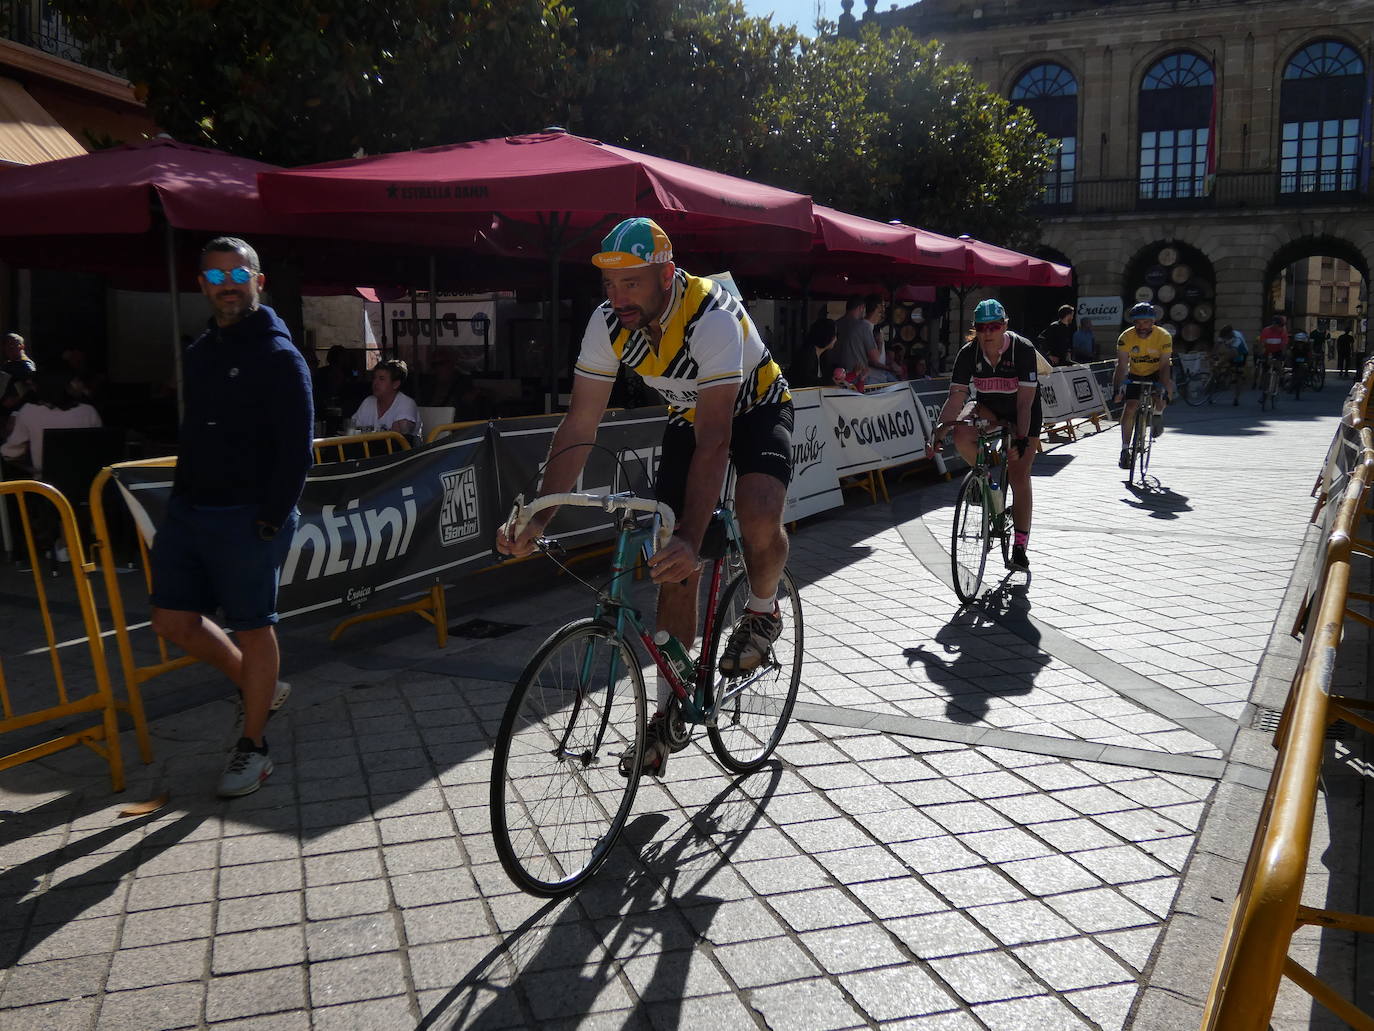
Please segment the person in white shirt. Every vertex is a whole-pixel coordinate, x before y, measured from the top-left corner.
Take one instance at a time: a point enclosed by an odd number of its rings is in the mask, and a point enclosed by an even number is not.
[[[353,417],[354,427],[369,427],[379,430],[391,430],[402,434],[419,437],[423,431],[416,402],[400,389],[408,375],[407,363],[398,359],[380,361],[372,371],[372,395],[362,401]]]
[[[37,382],[37,390],[26,405],[17,411],[12,432],[0,448],[0,454],[7,460],[25,462],[39,479],[42,475],[44,431],[50,428],[85,428],[102,426],[102,421],[96,409],[89,404],[79,402],[69,389],[66,379],[59,375],[39,375]]]

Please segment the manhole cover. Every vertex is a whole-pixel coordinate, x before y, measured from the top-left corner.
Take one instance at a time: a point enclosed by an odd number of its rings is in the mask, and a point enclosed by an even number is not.
[[[528,625],[503,623],[476,618],[463,623],[450,625],[449,632],[458,636],[476,639],[495,638],[503,636],[517,630],[523,629]]]

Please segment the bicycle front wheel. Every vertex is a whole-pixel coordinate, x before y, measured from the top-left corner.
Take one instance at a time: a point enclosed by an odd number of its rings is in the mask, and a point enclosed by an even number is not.
[[[745,610],[750,591],[747,575],[736,575],[722,593],[706,655],[712,675],[707,684],[707,709],[719,704],[714,725],[707,725],[708,738],[721,764],[734,773],[749,773],[761,767],[777,746],[790,719],[798,691],[803,657],[804,626],[801,599],[791,574],[784,570],[778,586],[778,604],[783,623],[782,632],[756,670],[736,678],[725,678],[716,671],[723,643]]]
[[[1320,391],[1324,388],[1326,373],[1325,360],[1319,360],[1312,366],[1309,383],[1310,387],[1313,391]]]
[[[633,651],[612,626],[591,618],[568,624],[549,637],[534,655],[512,691],[498,734],[490,779],[490,812],[493,838],[502,866],[515,884],[532,895],[550,897],[569,892],[592,875],[609,853],[630,812],[638,784],[646,730],[644,680]],[[628,777],[619,772],[620,755],[628,753]]]
[[[951,549],[951,572],[955,591],[962,603],[969,604],[978,597],[983,579],[990,543],[990,514],[987,510],[983,479],[971,471],[963,480],[955,507]]]
[[[1150,408],[1142,402],[1137,408],[1132,441],[1131,458],[1131,465],[1128,482],[1133,483],[1137,482],[1137,475],[1143,487],[1148,466],[1152,430],[1151,425],[1152,420]]]

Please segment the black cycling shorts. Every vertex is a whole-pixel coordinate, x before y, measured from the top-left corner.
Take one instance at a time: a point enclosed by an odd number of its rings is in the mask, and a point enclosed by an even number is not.
[[[1141,394],[1141,383],[1158,383],[1158,372],[1147,375],[1128,374],[1125,385],[1124,400],[1138,400]]]
[[[793,403],[789,400],[776,404],[761,405],[733,419],[730,446],[730,460],[737,474],[764,473],[787,485],[791,477],[791,437],[794,419]],[[691,424],[671,424],[665,429],[655,486],[656,497],[670,506],[679,518],[683,512],[689,467],[696,443],[695,430]]]
[[[984,395],[969,400],[962,408],[958,419],[962,421],[972,418],[977,414],[977,408],[981,406],[991,412],[998,421],[1006,423],[1015,434],[1017,418],[1017,404],[1014,395]],[[1028,439],[1039,439],[1042,429],[1042,409],[1040,391],[1037,389],[1031,410]]]

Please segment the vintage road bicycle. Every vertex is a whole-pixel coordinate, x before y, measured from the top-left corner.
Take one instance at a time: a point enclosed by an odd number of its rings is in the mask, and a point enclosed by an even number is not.
[[[1154,440],[1158,433],[1158,428],[1163,419],[1154,412],[1155,396],[1159,386],[1153,381],[1142,381],[1140,394],[1131,432],[1130,452],[1131,456],[1128,484],[1144,487],[1149,486],[1147,477]]]
[[[1179,355],[1175,354],[1172,363],[1172,374],[1175,393],[1181,396],[1191,406],[1200,406],[1212,396],[1210,387],[1214,374],[1208,361],[1204,360],[1196,372],[1191,372]]]
[[[667,505],[626,492],[611,494],[552,494],[527,502],[517,497],[508,526],[516,537],[541,510],[564,505],[598,508],[616,517],[617,530],[609,581],[598,589],[594,613],[557,629],[538,647],[515,685],[498,731],[491,771],[489,804],[493,838],[503,869],[522,890],[542,898],[566,894],[591,877],[610,852],[631,811],[640,780],[648,711],[643,671],[632,642],[637,640],[674,692],[668,715],[673,751],[685,748],[697,728],[704,728],[718,761],[733,773],[749,773],[763,766],[779,743],[791,717],[799,687],[804,634],[801,598],[791,574],[784,570],[778,589],[784,632],[755,670],[737,678],[717,673],[719,652],[750,597],[738,529],[731,511],[717,509],[701,549],[710,566],[701,653],[687,677],[680,674],[646,628],[645,617],[626,594],[639,557],[664,544],[674,531],[674,515]],[[539,549],[554,558],[557,545],[541,538]]]
[[[951,542],[951,571],[955,593],[964,604],[973,603],[981,593],[988,557],[994,540],[999,540],[1004,564],[1009,564],[1014,532],[1012,508],[1007,505],[1008,469],[1011,434],[1009,428],[995,425],[985,420],[969,420],[966,424],[973,425],[979,432],[975,462],[961,484],[956,502]]]
[[[1282,356],[1278,354],[1269,354],[1264,357],[1259,378],[1260,401],[1262,410],[1272,410],[1276,407],[1278,395],[1280,389],[1284,362]]]

